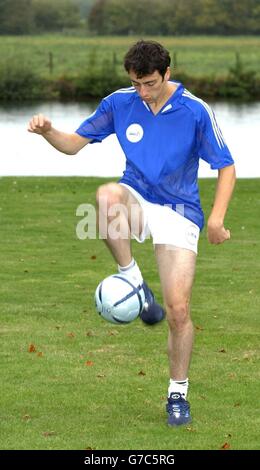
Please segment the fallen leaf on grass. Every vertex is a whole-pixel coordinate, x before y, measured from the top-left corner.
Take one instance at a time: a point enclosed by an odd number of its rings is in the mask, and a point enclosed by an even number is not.
[[[86,336],[90,337],[94,336],[94,333],[92,331],[88,331],[87,333],[86,331]]]
[[[236,403],[235,402],[234,407],[240,407],[242,405],[240,403]]]
[[[119,332],[115,331],[109,331],[108,334],[108,336],[115,336],[119,334]]]
[[[221,447],[222,450],[226,450],[230,449],[230,444],[227,442],[225,442]]]
[[[36,352],[36,348],[34,344],[30,344],[28,350],[29,353],[33,353]]]
[[[222,353],[226,353],[226,350],[224,348],[220,348],[222,349],[218,350],[218,352]]]
[[[88,366],[93,366],[94,364],[94,362],[89,360],[85,362],[85,365]]]
[[[71,332],[67,334],[67,337],[74,338],[75,336],[75,334]]]
[[[235,379],[236,378],[236,374],[235,373],[232,373],[228,374],[228,377],[231,379]]]
[[[254,351],[247,351],[249,352],[245,352],[243,355],[243,360],[250,361],[248,360],[254,359],[254,358],[256,354],[256,352]]]
[[[49,437],[54,435],[57,434],[53,431],[48,431],[50,432],[43,432],[43,436],[45,437]]]
[[[190,432],[195,432],[195,429],[190,426],[188,426],[187,425],[186,430]]]
[[[201,326],[197,325],[196,324],[195,329],[199,331],[203,331],[204,330]]]
[[[92,255],[91,258],[91,260],[96,260],[97,256],[96,258],[96,255]]]
[[[27,414],[25,415],[21,418],[25,421],[29,421],[31,418],[31,416]]]
[[[141,369],[138,373],[139,376],[144,376],[147,374],[143,371]]]

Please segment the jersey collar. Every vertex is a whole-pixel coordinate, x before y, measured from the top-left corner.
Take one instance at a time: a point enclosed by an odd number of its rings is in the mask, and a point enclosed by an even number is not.
[[[184,86],[180,82],[172,81],[170,81],[176,85],[177,85],[177,89],[175,91],[170,97],[161,109],[155,116],[156,116],[170,112],[172,112],[174,109],[176,101],[181,97],[184,90]],[[146,102],[142,100],[142,102],[146,109],[152,114],[153,114],[149,106]]]

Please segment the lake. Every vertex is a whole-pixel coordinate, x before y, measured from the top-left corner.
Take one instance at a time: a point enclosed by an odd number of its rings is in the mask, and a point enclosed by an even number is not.
[[[55,128],[72,133],[86,117],[91,114],[96,107],[96,103],[61,103],[51,102],[28,105],[12,105],[0,106],[1,143],[0,170],[0,176],[120,176],[124,168],[124,155],[115,136],[110,136],[100,144],[88,145],[75,156],[66,156],[54,149],[41,137],[27,132],[27,123],[33,115],[40,112],[50,117]],[[223,103],[210,103],[216,115],[220,127],[235,160],[238,177],[260,177],[260,102],[245,104]],[[209,165],[201,161],[199,172],[199,177],[215,177],[217,172],[210,169]]]

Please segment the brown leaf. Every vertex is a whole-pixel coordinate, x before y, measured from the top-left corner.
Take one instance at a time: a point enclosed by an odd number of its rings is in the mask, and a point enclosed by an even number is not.
[[[36,352],[36,348],[34,344],[30,344],[28,350],[29,353],[33,353]]]
[[[68,337],[73,338],[75,337],[75,334],[71,332],[67,334]]]
[[[196,324],[195,329],[199,331],[203,331],[203,328],[201,326],[197,325]]]
[[[236,378],[236,374],[235,373],[232,373],[228,374],[228,377],[231,379],[235,379]]]
[[[230,444],[227,442],[225,442],[221,447],[222,450],[226,450],[230,449]]]
[[[89,360],[85,362],[85,365],[88,366],[93,366],[94,364],[94,362]]]
[[[234,407],[240,407],[241,405],[241,404],[237,402],[237,403],[234,404]]]
[[[94,333],[92,331],[88,331],[87,333],[86,331],[86,336],[90,337],[94,336]]]
[[[43,432],[43,436],[46,437],[52,436],[56,434],[54,431],[50,431],[48,432]]]
[[[226,353],[226,351],[223,347],[222,349],[218,350],[218,352],[222,353]]]
[[[31,418],[31,416],[27,414],[25,415],[21,418],[25,421],[29,421]]]
[[[97,256],[96,258],[96,255],[92,255],[91,258],[91,260],[96,260]]]
[[[144,376],[147,374],[142,370],[141,369],[138,373],[139,376]]]

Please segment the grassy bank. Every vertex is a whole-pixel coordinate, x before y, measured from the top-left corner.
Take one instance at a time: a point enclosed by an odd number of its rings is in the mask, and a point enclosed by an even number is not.
[[[57,98],[80,99],[90,96],[100,97],[120,86],[127,86],[129,82],[123,70],[122,63],[123,57],[129,46],[139,38],[133,37],[97,37],[93,38],[58,36],[8,37],[1,37],[0,50],[0,83],[1,99],[13,100],[22,99]],[[205,96],[226,97],[248,99],[260,96],[260,37],[234,37],[230,38],[218,37],[159,37],[155,38],[164,44],[170,51],[174,62],[173,75],[186,81],[193,91]]]
[[[190,399],[193,416],[192,425],[178,429],[168,429],[165,423],[165,396],[168,378],[166,350],[167,326],[165,322],[150,330],[138,320],[129,325],[118,327],[105,322],[96,314],[93,304],[93,294],[99,280],[115,271],[116,267],[102,240],[77,240],[74,229],[81,218],[76,217],[76,209],[80,203],[94,203],[96,186],[105,180],[94,178],[0,178],[1,292],[0,302],[1,316],[1,380],[0,412],[1,418],[0,449],[219,449],[224,446],[234,449],[259,449],[259,417],[256,413],[258,399],[259,367],[257,326],[260,306],[259,287],[260,270],[259,259],[260,249],[258,219],[260,207],[259,192],[259,180],[239,180],[227,219],[227,226],[232,228],[232,241],[217,247],[209,246],[203,232],[200,240],[197,272],[192,301],[192,307],[196,338],[190,376]],[[151,244],[148,240],[143,247],[134,243],[134,253],[143,271],[143,275],[161,301],[160,287]],[[210,209],[215,185],[214,180],[201,180],[201,197],[207,215]]]

